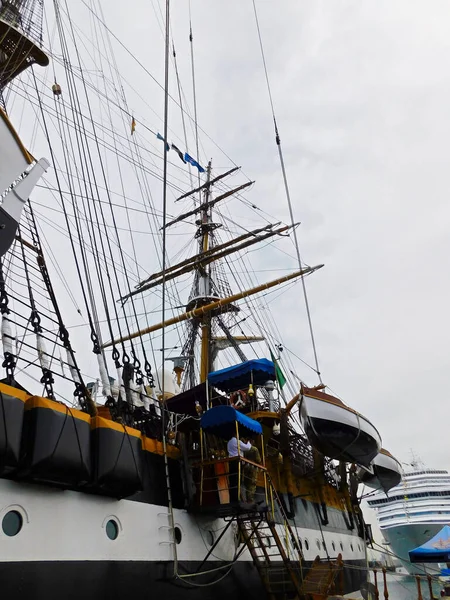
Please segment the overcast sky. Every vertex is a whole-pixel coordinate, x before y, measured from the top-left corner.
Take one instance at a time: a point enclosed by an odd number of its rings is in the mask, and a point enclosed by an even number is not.
[[[380,1],[258,0],[257,5],[296,218],[301,221],[300,238],[304,259],[310,264],[325,262],[325,268],[307,280],[323,379],[344,401],[372,419],[381,432],[384,446],[405,462],[409,460],[411,447],[430,467],[448,468],[449,449],[447,393],[449,373],[450,241],[450,207],[447,197],[450,172],[450,5],[445,1]],[[252,198],[268,211],[288,218],[251,1],[192,1],[200,123],[257,184]],[[298,307],[299,287],[288,296],[278,319],[288,345],[296,347],[296,339],[305,341],[305,314]],[[186,15],[176,2],[173,6],[173,28],[179,38],[186,33]],[[311,361],[310,348],[297,346],[297,353]]]
[[[325,267],[307,281],[323,381],[348,404],[370,418],[380,431],[384,446],[403,462],[411,461],[410,448],[430,467],[449,468],[449,447],[447,395],[449,373],[450,241],[450,208],[447,198],[450,173],[450,6],[447,1],[399,0],[257,0],[257,7],[296,219],[302,222],[299,233],[303,259],[309,264],[325,263]],[[265,211],[288,222],[288,215],[251,0],[191,0],[199,124],[257,185],[247,197]],[[111,29],[160,82],[163,74],[163,43],[159,20],[164,2],[136,0],[127,4],[102,2],[106,20]],[[276,315],[285,345],[310,363],[312,359],[300,283],[276,303]],[[172,31],[184,88],[190,91],[189,21],[188,2],[172,2]],[[161,126],[163,98],[147,76],[134,65],[127,74],[156,111],[140,116],[153,126]],[[214,158],[216,168],[231,166],[204,135],[202,161]],[[294,268],[296,262],[267,254],[259,262],[259,268]],[[172,127],[179,132],[180,121],[172,106]],[[173,74],[170,89],[175,94]]]

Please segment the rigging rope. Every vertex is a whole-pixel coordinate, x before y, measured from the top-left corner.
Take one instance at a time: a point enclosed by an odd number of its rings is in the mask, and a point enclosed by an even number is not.
[[[300,270],[304,267],[301,257],[298,239],[295,224],[292,203],[288,183],[281,144],[281,140],[277,124],[267,67],[257,11],[256,6],[256,0],[252,0],[261,54],[265,76],[268,93],[271,109],[275,132],[275,138],[278,150],[285,190],[290,216],[297,258]],[[322,382],[314,333],[305,280],[301,277],[302,286],[312,346],[316,370],[320,383]]]
[[[167,170],[168,162],[166,149],[164,144],[163,149],[164,156],[163,171],[163,217],[162,240],[163,244],[162,269],[162,305],[161,309],[162,315],[162,347],[161,351],[162,361],[162,379],[161,383],[162,399],[161,421],[162,429],[162,437],[168,505],[168,514],[172,536],[172,543],[174,558],[174,577],[178,577],[178,561],[175,536],[175,526],[169,468],[167,450],[166,427],[166,408],[164,404],[165,396],[165,378],[164,373],[165,351],[165,330],[166,294],[166,248],[167,241],[166,237],[167,207]],[[169,61],[170,39],[170,0],[166,0],[165,29],[165,64],[164,87],[164,139],[167,140],[168,126],[169,92]]]
[[[190,31],[189,35],[190,47],[191,64],[192,82],[193,93],[194,113],[195,138],[196,140],[196,159],[199,163],[199,145],[198,130],[197,107],[196,94],[195,71],[194,55],[193,42],[193,38],[191,16],[190,11],[192,10],[189,3],[189,17]],[[198,186],[200,186],[200,174],[199,170],[197,174],[198,182]],[[199,203],[201,203],[201,192],[199,192]]]

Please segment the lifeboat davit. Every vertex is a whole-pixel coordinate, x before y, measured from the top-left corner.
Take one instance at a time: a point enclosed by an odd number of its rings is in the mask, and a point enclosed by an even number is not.
[[[374,489],[383,489],[386,493],[391,489],[400,483],[401,479],[402,468],[401,465],[395,457],[386,450],[382,448],[379,453],[374,459],[371,466],[373,471],[373,474],[368,471],[361,470],[359,477],[362,483]]]
[[[316,388],[307,388],[302,386],[301,392],[300,413],[301,420],[307,436],[312,446],[327,457],[348,462],[353,462],[368,467],[381,449],[381,439],[377,430],[367,418],[346,405],[339,399]]]

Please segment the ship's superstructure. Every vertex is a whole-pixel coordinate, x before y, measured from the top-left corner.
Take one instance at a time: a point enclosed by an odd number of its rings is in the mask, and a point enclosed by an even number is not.
[[[414,565],[409,562],[408,551],[420,546],[431,538],[450,522],[450,476],[446,470],[436,470],[415,466],[414,470],[408,470],[403,474],[401,482],[386,493],[380,491],[368,499],[369,506],[376,510],[380,529],[389,546],[390,551],[401,559],[402,563],[409,572],[423,572],[423,565]],[[436,570],[436,565],[430,565],[429,569]]]

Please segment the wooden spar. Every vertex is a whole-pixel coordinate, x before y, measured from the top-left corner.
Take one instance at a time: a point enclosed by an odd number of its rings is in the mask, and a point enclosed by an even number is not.
[[[235,172],[240,169],[240,167],[236,167],[228,171],[201,185],[201,186],[190,191],[177,198],[176,201],[178,201],[187,197],[207,187],[212,185],[218,181]]]
[[[215,246],[209,249],[205,257],[205,253],[200,253],[186,259],[166,269],[166,274],[196,261],[217,252],[234,244],[242,241],[252,236],[255,236],[264,231],[268,231],[278,226],[282,222],[278,222],[248,232],[221,244]],[[143,286],[147,283],[156,279],[162,278],[164,272],[160,271],[151,275],[151,276],[137,285],[135,289],[139,290]]]
[[[175,219],[169,222],[165,226],[166,228],[178,222],[182,221],[191,216],[200,212],[208,211],[210,208],[220,201],[248,187],[254,183],[254,181],[250,181],[219,196],[218,196],[212,200],[206,202],[194,209],[186,213],[184,213]]]
[[[275,230],[272,230],[261,236],[252,238],[236,246],[226,248],[220,252],[212,254],[207,253],[211,251],[206,249],[206,258],[202,259],[203,253],[199,254],[197,259],[193,262],[189,262],[185,267],[166,275],[165,280],[166,282],[191,271],[207,265],[227,255],[243,249],[256,243],[264,240],[275,235],[280,234],[292,227],[289,224]],[[133,296],[152,288],[162,283],[162,278],[149,282],[138,289],[128,294],[120,299],[122,302]]]
[[[291,401],[287,404],[285,410],[288,415],[292,409],[298,401],[300,397],[300,394],[297,394],[297,395],[293,397]]]
[[[233,295],[194,309],[167,320],[156,325],[151,326],[127,336],[121,337],[103,344],[103,348],[109,347],[115,344],[121,343],[158,330],[165,327],[190,319],[203,316],[219,308],[227,306],[239,300],[276,286],[291,280],[305,275],[310,274],[323,267],[325,265],[321,264],[313,267],[308,267],[272,281]]]

